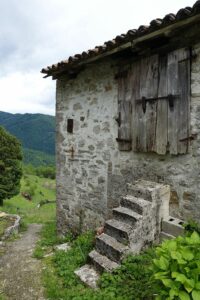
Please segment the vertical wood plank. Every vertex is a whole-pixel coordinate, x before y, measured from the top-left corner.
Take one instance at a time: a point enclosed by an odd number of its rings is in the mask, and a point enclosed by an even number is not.
[[[157,105],[157,101],[155,100],[153,101],[146,101],[146,108],[142,107],[141,102],[140,104],[141,128],[140,138],[141,142],[141,151],[147,152],[151,152],[155,151],[156,147],[156,121]],[[154,55],[149,57],[142,59],[141,64],[140,87],[140,98],[142,99],[143,97],[148,98],[157,98],[158,94],[158,55]]]
[[[181,60],[178,64],[179,84],[180,101],[179,102],[179,110],[178,123],[179,121],[178,128],[179,128],[178,135],[178,142],[177,140],[178,148],[178,153],[182,154],[187,153],[189,144],[189,140],[187,139],[189,136],[189,123],[190,101],[190,66],[189,51],[185,51],[186,56],[185,59]],[[183,140],[185,141],[180,141]]]
[[[168,102],[168,138],[169,150],[170,154],[177,155],[181,151],[186,151],[180,148],[183,148],[180,144],[180,132],[184,129],[180,129],[181,126],[180,121],[180,110],[182,111],[181,115],[184,115],[182,105],[183,107],[182,97],[183,92],[182,91],[184,88],[182,84],[182,80],[183,79],[179,80],[180,72],[180,66],[179,68],[180,63],[188,58],[188,52],[184,49],[179,49],[168,54],[168,72],[167,76],[168,94],[179,95],[179,97],[173,101],[173,107],[170,106]],[[182,67],[183,70],[183,64]]]
[[[177,99],[173,101],[173,106],[170,106],[170,102],[168,102],[168,138],[169,150],[170,154],[172,154],[176,155],[178,152],[177,144],[178,134],[178,103]],[[168,67],[167,78],[168,94],[174,95],[178,95],[179,91],[178,78],[178,67],[179,51],[176,50],[168,54]]]
[[[131,71],[130,81],[132,89],[132,96],[131,100],[132,106],[132,128],[133,146],[133,150],[136,151],[140,151],[141,147],[140,142],[140,137],[143,132],[144,131],[141,132],[142,127],[141,125],[143,124],[142,121],[143,114],[142,107],[136,103],[136,99],[140,99],[140,79],[141,65],[141,61],[139,60],[132,64]]]
[[[120,76],[118,80],[118,107],[119,119],[118,138],[119,150],[123,151],[127,151],[131,150],[132,145],[131,138],[131,96],[129,79],[129,75],[127,72],[127,76]]]
[[[167,97],[165,101],[165,99],[158,100],[157,105],[157,114],[156,133],[156,152],[163,155],[166,154],[167,150],[168,136],[168,100]],[[168,93],[167,88],[166,80],[167,76],[167,55],[159,57],[159,74],[158,93],[158,97],[166,97]]]

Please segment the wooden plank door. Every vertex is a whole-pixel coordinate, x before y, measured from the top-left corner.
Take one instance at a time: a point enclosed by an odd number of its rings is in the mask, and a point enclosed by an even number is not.
[[[163,155],[166,154],[167,150],[168,142],[168,99],[167,97],[168,93],[166,81],[167,77],[167,55],[165,55],[159,57],[159,73],[158,90],[157,111],[156,133],[156,152]]]
[[[178,49],[168,54],[167,79],[167,85],[168,95],[172,95],[171,104],[168,100],[168,136],[169,152],[174,155],[186,153],[188,148],[188,141],[187,139],[189,135],[189,118],[190,80],[190,57],[188,49]],[[185,139],[185,141],[180,141]]]
[[[141,152],[151,152],[155,151],[156,147],[156,121],[157,103],[156,99],[158,94],[158,55],[152,55],[154,56],[147,57],[141,60],[140,64],[139,85],[139,92],[135,94],[140,97],[136,99],[136,95],[134,95],[135,107],[135,116],[136,120],[134,124],[136,128],[136,141],[135,150]],[[149,101],[147,100],[153,98],[154,100]]]
[[[123,151],[127,151],[131,150],[132,146],[132,129],[131,131],[132,125],[131,126],[132,122],[131,114],[132,116],[131,95],[131,89],[130,82],[129,78],[130,74],[127,70],[127,72],[122,72],[120,76],[119,74],[118,81],[118,133],[118,137],[117,139],[119,147],[119,150]]]

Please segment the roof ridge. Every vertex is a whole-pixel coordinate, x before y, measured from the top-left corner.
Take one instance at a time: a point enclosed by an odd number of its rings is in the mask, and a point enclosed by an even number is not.
[[[139,29],[132,29],[128,30],[126,34],[117,35],[114,39],[106,41],[103,45],[97,46],[93,49],[90,49],[79,54],[75,54],[74,56],[70,56],[67,60],[63,60],[57,63],[42,69],[40,73],[48,74],[44,77],[51,76],[55,73],[54,72],[58,73],[58,71],[68,66],[74,66],[78,63],[93,57],[98,56],[128,42],[130,42],[139,37],[149,34],[158,30],[164,28],[177,22],[199,14],[200,14],[200,0],[197,0],[192,7],[187,7],[179,9],[176,14],[171,13],[167,14],[164,18],[158,18],[154,19],[147,25],[142,25],[137,28]]]

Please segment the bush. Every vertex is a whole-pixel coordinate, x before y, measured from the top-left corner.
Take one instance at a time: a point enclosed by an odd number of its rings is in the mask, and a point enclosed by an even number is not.
[[[4,199],[9,199],[18,194],[20,190],[20,181],[22,174],[22,169],[21,164],[22,156],[21,145],[17,139],[6,131],[0,126],[0,204],[2,207]]]
[[[123,261],[122,265],[111,274],[109,273],[104,273],[101,277],[100,286],[105,295],[113,295],[113,299],[136,300],[149,299],[147,300],[154,299],[153,293],[155,295],[155,285],[152,279],[152,274],[153,274],[151,266],[152,266],[152,260],[155,256],[155,249],[150,249],[140,255],[130,255]]]
[[[64,241],[70,241],[71,249],[66,252],[62,251],[58,251],[52,256],[45,258],[46,267],[43,273],[43,280],[46,291],[46,298],[54,300],[58,299],[69,300],[105,300],[153,300],[156,289],[154,282],[152,280],[153,271],[152,266],[152,259],[155,258],[155,249],[150,249],[140,255],[135,256],[131,255],[124,260],[121,266],[111,274],[109,273],[104,273],[99,280],[99,284],[100,288],[96,290],[91,289],[84,285],[74,273],[74,271],[88,262],[88,253],[94,248],[94,233],[90,232],[86,232],[76,237],[69,234]],[[42,238],[40,242],[38,242],[37,247],[34,253],[35,257],[41,258],[49,251],[49,247],[57,243],[55,227],[53,224],[44,227],[41,234]]]
[[[200,233],[200,224],[197,222],[193,220],[189,220],[185,225],[184,223],[184,227],[186,234],[186,235],[190,236],[195,230],[199,235]]]
[[[37,185],[36,183],[31,182],[31,181],[28,177],[24,177],[25,183],[23,190],[22,194],[23,193],[24,193],[30,196],[31,198],[34,197],[35,193],[36,193]]]
[[[35,175],[39,177],[47,178],[51,179],[55,179],[56,174],[55,173],[55,167],[53,166],[43,166],[35,167],[29,164],[30,165],[24,165],[23,170],[24,168],[24,174]]]
[[[191,299],[196,300],[200,300],[200,237],[197,232],[193,232],[191,236],[185,237],[179,237],[173,240],[169,240],[164,242],[161,246],[156,249],[157,258],[154,261],[154,271],[155,273],[154,277],[158,284],[157,289],[158,287],[159,294],[156,299],[158,300],[165,299],[174,299],[189,300]]]

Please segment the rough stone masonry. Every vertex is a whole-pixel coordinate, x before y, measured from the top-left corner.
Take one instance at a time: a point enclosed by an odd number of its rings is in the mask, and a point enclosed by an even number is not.
[[[190,143],[188,153],[183,155],[159,155],[155,153],[136,153],[132,151],[120,151],[116,140],[118,128],[116,120],[118,113],[118,88],[115,76],[117,69],[115,62],[111,57],[90,65],[86,69],[79,73],[76,79],[68,80],[64,75],[57,80],[57,114],[57,140],[56,144],[57,162],[57,208],[58,230],[64,233],[70,228],[76,231],[94,228],[100,225],[111,216],[111,209],[119,204],[120,197],[126,193],[126,184],[140,178],[171,185],[170,214],[173,216],[186,219],[191,218],[198,220],[200,216],[200,195],[199,191],[200,159],[200,45],[196,43],[194,47],[196,54],[196,58],[192,60],[191,71],[190,135],[196,137]],[[69,132],[69,119],[73,124],[73,132]]]

